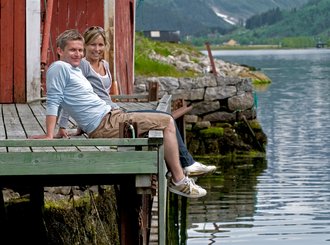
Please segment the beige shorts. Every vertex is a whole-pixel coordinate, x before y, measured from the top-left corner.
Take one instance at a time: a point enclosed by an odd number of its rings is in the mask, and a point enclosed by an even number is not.
[[[139,135],[136,137],[144,137],[145,133],[152,129],[159,130],[164,130],[169,124],[172,117],[170,115],[162,113],[138,112],[126,113],[120,110],[115,110],[105,116],[102,120],[99,126],[92,132],[89,135],[90,138],[119,138],[119,122],[127,122],[131,120],[132,122],[136,122],[137,124]]]

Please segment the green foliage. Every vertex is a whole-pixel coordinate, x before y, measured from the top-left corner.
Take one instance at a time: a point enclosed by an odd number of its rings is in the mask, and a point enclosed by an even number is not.
[[[258,130],[258,131],[262,130],[261,124],[260,124],[258,120],[251,120],[249,123],[252,129],[254,130]]]
[[[258,27],[260,27],[264,25],[270,25],[282,20],[283,16],[283,15],[279,8],[277,6],[277,8],[269,10],[269,11],[262,13],[258,15],[255,15],[250,18],[246,21],[246,28],[249,29],[254,29]]]
[[[5,232],[2,230],[1,244],[33,244],[40,238],[45,235],[48,239],[43,244],[120,244],[119,237],[119,232],[117,220],[117,208],[115,191],[112,186],[108,186],[102,194],[92,193],[89,195],[75,196],[71,200],[69,195],[66,196],[48,193],[45,207],[43,211],[43,220],[42,229],[44,229],[44,234],[40,231],[38,239],[32,234],[36,234],[34,223],[36,218],[31,210],[32,206],[29,197],[16,198],[5,202],[6,208],[6,223]],[[39,207],[38,205],[32,208]]]
[[[212,127],[210,128],[205,129],[201,130],[200,129],[200,133],[201,137],[210,138],[219,138],[223,136],[224,134],[224,128],[220,127]]]
[[[177,71],[173,66],[166,64],[161,63],[150,59],[144,56],[137,56],[135,59],[135,72],[137,75],[150,76],[167,76],[178,77],[182,76],[182,72]]]
[[[253,79],[252,82],[253,85],[258,85],[269,84],[272,82],[269,80],[265,80]]]
[[[306,37],[303,36],[299,37],[291,37],[283,38],[282,41],[282,47],[293,48],[306,48],[315,46],[315,41],[313,38],[305,36]]]
[[[189,45],[154,41],[144,37],[140,33],[136,33],[135,50],[135,74],[142,76],[160,76],[183,77],[193,77],[197,75],[191,71],[180,71],[175,68],[177,67],[150,58],[150,54],[156,54],[160,56],[167,57],[171,55],[176,56],[181,54],[188,53],[192,54],[196,56],[202,55],[193,47]]]

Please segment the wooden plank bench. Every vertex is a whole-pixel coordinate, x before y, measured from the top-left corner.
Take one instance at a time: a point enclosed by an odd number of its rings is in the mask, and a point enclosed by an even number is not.
[[[158,238],[159,244],[165,244],[166,238],[166,185],[165,176],[166,168],[164,160],[163,137],[162,131],[149,131],[147,138],[122,138],[100,139],[88,139],[82,136],[69,139],[39,140],[26,139],[31,135],[45,133],[45,110],[41,103],[35,104],[1,104],[0,118],[0,187],[27,186],[31,187],[30,199],[35,205],[35,216],[38,221],[32,224],[36,226],[36,232],[40,231],[39,226],[42,219],[43,197],[43,187],[48,186],[98,185],[120,184],[123,193],[120,205],[131,204],[130,199],[124,191],[131,191],[133,185],[138,194],[152,198],[154,184],[152,180],[155,174],[158,178]],[[128,110],[147,109],[155,109],[170,112],[171,108],[171,95],[165,95],[159,102],[143,103],[131,102],[117,103],[122,107]],[[139,233],[132,224],[125,224],[125,222],[133,223],[128,214],[121,227],[121,244],[136,244]],[[0,198],[0,223],[4,228],[6,218],[2,194]],[[147,244],[147,227],[145,227],[143,240],[141,244]],[[134,208],[127,206],[122,209],[122,215],[128,210],[134,210]],[[123,147],[132,149],[128,152],[122,151]]]

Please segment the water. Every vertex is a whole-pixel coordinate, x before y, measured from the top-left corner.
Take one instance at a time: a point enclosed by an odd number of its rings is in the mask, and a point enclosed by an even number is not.
[[[268,138],[267,155],[266,159],[255,159],[250,162],[242,164],[238,161],[229,163],[221,169],[224,174],[201,179],[197,182],[208,189],[207,197],[196,200],[188,200],[187,214],[181,213],[181,226],[187,229],[181,235],[180,244],[216,244],[293,245],[330,244],[330,50],[324,49],[303,50],[222,51],[213,55],[227,61],[250,65],[260,69],[272,79],[272,85],[257,91],[258,101],[257,116]]]

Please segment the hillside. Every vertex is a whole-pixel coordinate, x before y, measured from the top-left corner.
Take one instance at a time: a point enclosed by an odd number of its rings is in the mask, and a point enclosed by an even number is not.
[[[200,0],[182,0],[178,1],[170,0],[141,0],[137,1],[136,16],[136,31],[155,30],[179,30],[182,36],[190,35],[195,36],[202,36],[211,33],[217,33],[224,34],[229,32],[236,28],[237,24],[242,24],[245,20],[253,15],[261,13],[273,8],[279,7],[281,9],[290,9],[299,7],[309,0],[297,0],[293,1],[281,0],[237,0],[233,1],[223,0],[210,0],[206,1]]]
[[[221,18],[218,17],[212,9],[203,4],[198,0],[163,1],[156,3],[152,0],[148,0],[137,6],[136,19],[136,31],[155,30],[180,30],[181,36],[192,35],[207,35],[207,34],[215,31],[221,33],[226,33],[233,29],[233,26],[226,22]]]
[[[282,11],[282,19],[279,21],[271,25],[265,25],[259,28],[253,29],[252,30],[240,29],[235,31],[231,34],[226,35],[217,40],[218,44],[231,39],[235,39],[241,44],[281,44],[287,47],[291,45],[298,47],[303,47],[314,46],[317,41],[321,40],[325,42],[329,42],[330,24],[330,0],[313,0],[299,9],[288,11]]]
[[[259,14],[273,8],[279,8],[283,10],[287,10],[297,8],[308,2],[308,0],[297,0],[293,1],[283,0],[248,0],[250,1],[242,0],[229,1],[227,0],[211,0],[207,1],[208,5],[215,10],[215,11],[228,16],[235,20],[236,23],[239,23],[239,20],[245,20],[250,17],[254,15]]]
[[[316,36],[324,34],[328,35],[330,28],[330,0],[315,0],[307,4],[302,8],[295,11],[288,11],[284,12],[285,18],[281,21],[270,26],[258,29],[259,36],[268,37],[279,37],[302,36]]]

